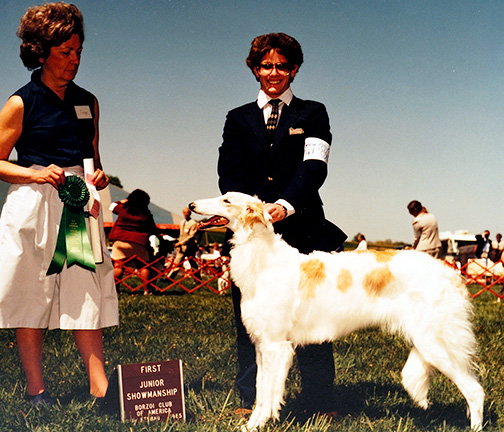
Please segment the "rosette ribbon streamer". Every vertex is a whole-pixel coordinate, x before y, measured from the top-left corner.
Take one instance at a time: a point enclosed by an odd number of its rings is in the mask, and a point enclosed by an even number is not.
[[[90,195],[85,183],[80,177],[74,175],[66,177],[65,184],[58,187],[58,195],[64,205],[62,212],[56,247],[51,263],[47,271],[47,275],[59,273],[62,271],[65,261],[67,262],[67,268],[76,263],[86,269],[94,271],[96,268],[87,231],[84,211],[84,207],[88,202]]]

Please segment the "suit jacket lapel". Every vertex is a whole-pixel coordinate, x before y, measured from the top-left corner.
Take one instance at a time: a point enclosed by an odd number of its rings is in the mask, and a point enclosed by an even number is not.
[[[260,144],[265,147],[271,149],[270,153],[270,157],[278,147],[279,144],[288,132],[290,127],[294,124],[296,120],[301,114],[299,107],[298,99],[294,97],[290,105],[284,105],[278,126],[273,138],[269,134],[266,129],[263,112],[258,106],[256,102],[250,104],[249,108],[245,115],[245,118],[252,130],[256,135]]]
[[[289,129],[295,122],[295,120],[299,117],[300,113],[297,102],[296,97],[294,97],[290,105],[284,105],[282,111],[281,117],[274,136],[270,157],[279,146],[279,144],[288,133]]]
[[[245,116],[246,120],[249,124],[252,130],[256,135],[261,145],[265,146],[270,147],[271,143],[271,139],[266,129],[264,120],[263,111],[256,105],[258,104],[254,102],[250,107]]]

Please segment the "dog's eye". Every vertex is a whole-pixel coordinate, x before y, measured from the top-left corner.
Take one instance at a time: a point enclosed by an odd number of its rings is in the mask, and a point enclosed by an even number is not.
[[[224,199],[223,202],[229,204],[230,204],[230,201],[228,199]]]

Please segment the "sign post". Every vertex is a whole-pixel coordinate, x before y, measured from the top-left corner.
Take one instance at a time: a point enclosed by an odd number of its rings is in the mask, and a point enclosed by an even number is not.
[[[138,421],[149,420],[156,420],[165,421],[169,419],[185,421],[186,420],[183,384],[182,364],[181,360],[171,360],[158,362],[118,365],[119,397],[121,420],[134,420]]]

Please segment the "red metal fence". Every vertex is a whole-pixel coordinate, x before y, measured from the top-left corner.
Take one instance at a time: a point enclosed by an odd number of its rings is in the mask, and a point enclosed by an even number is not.
[[[478,259],[468,259],[464,265],[456,261],[450,262],[445,260],[445,264],[453,268],[458,273],[459,273],[468,289],[469,294],[473,299],[486,292],[496,296],[499,300],[504,297],[504,268],[502,259],[495,263],[489,259],[483,258]]]
[[[191,293],[204,287],[217,294],[223,294],[231,285],[229,270],[229,262],[227,257],[222,257],[212,260],[186,259],[176,266],[173,264],[172,260],[161,257],[151,262],[146,262],[136,257],[132,257],[122,262],[122,274],[116,278],[116,284],[132,292],[142,292],[146,289],[152,292],[164,293],[170,290],[181,289],[187,293]],[[469,295],[474,298],[486,292],[490,293],[500,299],[504,298],[504,268],[503,261],[493,262],[487,259],[469,259],[463,266],[458,262],[445,261],[445,264],[453,268],[461,277],[468,288]],[[193,260],[192,265],[189,260]]]
[[[121,263],[115,261],[114,266],[121,267],[122,273],[115,278],[116,286],[120,285],[131,292],[146,291],[164,293],[170,290],[181,289],[189,294],[201,288],[205,287],[217,294],[223,294],[231,285],[229,273],[229,265],[227,256],[209,260],[203,260],[192,258],[187,258],[178,265],[174,265],[172,260],[161,257],[151,262],[146,262],[135,256],[125,260]]]

